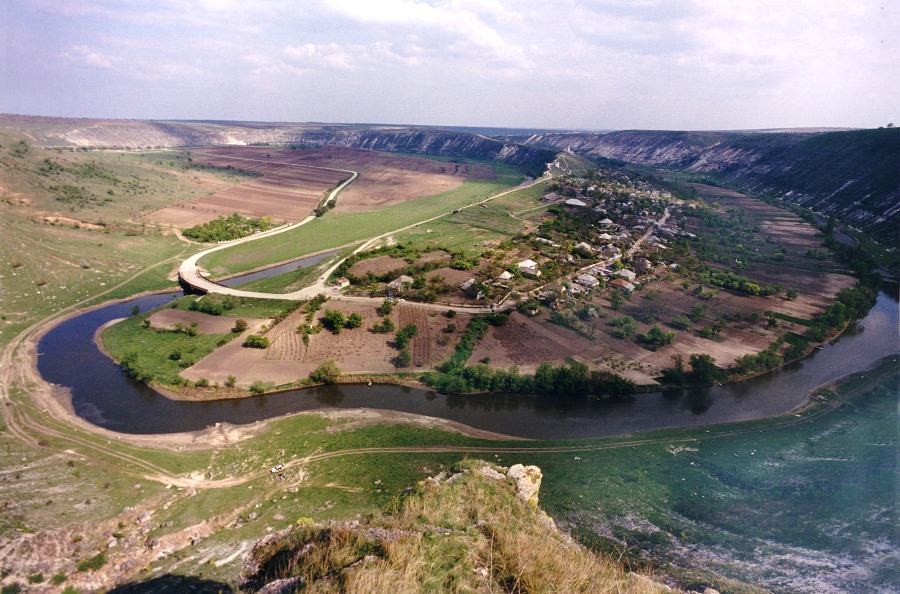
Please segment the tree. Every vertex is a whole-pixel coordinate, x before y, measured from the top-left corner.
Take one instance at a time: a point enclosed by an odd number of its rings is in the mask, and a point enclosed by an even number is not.
[[[407,367],[411,365],[412,361],[411,353],[408,348],[403,348],[392,360],[393,365],[398,368]]]
[[[691,374],[693,379],[698,383],[709,384],[724,378],[724,371],[717,366],[713,357],[707,354],[691,354],[689,360],[692,370]]]
[[[363,320],[362,316],[358,313],[354,312],[349,315],[346,320],[345,327],[351,329],[361,327]]]
[[[376,310],[377,314],[381,316],[387,316],[392,312],[393,308],[393,302],[389,300],[385,299],[382,303]]]
[[[334,360],[326,360],[319,365],[309,376],[314,382],[328,384],[334,384],[341,374],[341,371]]]
[[[371,330],[374,333],[389,333],[395,330],[395,326],[393,322],[388,318],[384,318],[382,322],[374,324]]]
[[[534,378],[534,388],[536,392],[545,394],[554,392],[556,384],[556,370],[552,363],[548,362],[542,362],[535,371]]]
[[[409,344],[411,340],[417,333],[417,326],[414,324],[408,324],[395,334],[395,346],[399,349],[405,349]]]
[[[615,289],[610,297],[610,304],[612,309],[617,310],[623,305],[624,301],[621,292],[617,289]]]
[[[327,309],[322,319],[322,325],[329,329],[333,334],[339,334],[346,324],[347,320],[342,312],[335,310]]]
[[[663,346],[670,344],[675,337],[675,333],[670,331],[663,331],[657,326],[653,326],[649,331],[641,336],[640,339],[644,346],[650,350],[654,351]]]

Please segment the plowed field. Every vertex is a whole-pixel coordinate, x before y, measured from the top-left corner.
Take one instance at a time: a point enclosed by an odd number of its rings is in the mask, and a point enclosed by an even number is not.
[[[350,175],[343,170],[358,171],[359,177],[341,193],[336,205],[337,212],[368,211],[454,189],[469,179],[492,179],[497,177],[489,166],[441,162],[421,158],[393,155],[362,150],[331,147],[319,149],[275,149],[267,147],[214,147],[191,152],[195,163],[255,172],[263,175],[214,194],[168,207],[144,216],[145,221],[184,228],[235,212],[247,216],[271,216],[278,222],[297,221],[309,216],[328,190]]]

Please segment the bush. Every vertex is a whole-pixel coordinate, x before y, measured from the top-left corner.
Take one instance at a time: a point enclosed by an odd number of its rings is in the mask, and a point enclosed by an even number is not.
[[[248,389],[253,394],[262,394],[270,390],[274,385],[270,382],[265,382],[261,380],[257,380],[252,383]]]
[[[350,314],[347,318],[345,325],[346,328],[352,329],[360,327],[362,324],[363,320],[362,316],[358,313],[355,312]]]
[[[56,585],[60,585],[66,581],[67,577],[64,573],[58,573],[53,575],[51,579],[51,584]]]
[[[397,356],[392,359],[392,363],[395,367],[399,368],[406,367],[410,366],[412,362],[411,354],[408,348],[403,348]]]
[[[202,388],[208,387],[209,385],[209,380],[206,378],[199,378],[195,383],[195,387]]]
[[[234,333],[241,333],[245,331],[248,327],[248,323],[243,319],[237,319],[234,326],[231,331]]]
[[[346,324],[347,320],[342,312],[335,310],[327,309],[321,321],[322,325],[333,333],[335,334],[339,334]]]
[[[417,333],[417,326],[414,324],[408,324],[395,334],[395,341],[394,341],[396,348],[401,350],[407,348],[411,340]]]
[[[387,316],[392,312],[393,308],[393,302],[387,299],[382,302],[382,304],[377,308],[376,312],[381,316]]]
[[[250,334],[246,339],[242,345],[243,347],[264,349],[269,347],[270,343],[268,337],[258,335],[254,334]]]
[[[209,297],[205,297],[191,302],[188,308],[191,311],[195,311],[209,315],[219,316],[223,314],[224,309],[223,305],[214,299]]]
[[[693,321],[689,317],[684,315],[680,315],[675,318],[669,322],[669,325],[674,328],[680,330],[685,330],[689,329],[693,325]]]
[[[371,330],[375,333],[389,333],[395,331],[395,326],[393,322],[388,318],[384,318],[382,322],[374,324]]]
[[[78,563],[77,566],[77,570],[81,572],[100,569],[107,561],[107,557],[105,552],[101,552],[93,556]]]
[[[229,375],[226,380],[225,382],[225,386],[229,388],[231,388],[235,386],[236,382],[236,377],[233,375]]]
[[[335,383],[341,374],[341,371],[334,360],[326,360],[319,365],[309,376],[311,380],[318,383],[333,384]]]
[[[640,340],[645,348],[654,351],[663,346],[670,344],[675,339],[675,333],[670,331],[663,331],[657,326],[653,326],[649,331],[641,336]]]

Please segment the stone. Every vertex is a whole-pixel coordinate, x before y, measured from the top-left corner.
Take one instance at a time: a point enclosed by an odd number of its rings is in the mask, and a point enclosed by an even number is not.
[[[532,505],[538,506],[538,494],[540,489],[542,478],[542,473],[539,467],[532,465],[526,467],[521,464],[515,464],[509,468],[506,478],[515,481],[517,494],[522,499]]]

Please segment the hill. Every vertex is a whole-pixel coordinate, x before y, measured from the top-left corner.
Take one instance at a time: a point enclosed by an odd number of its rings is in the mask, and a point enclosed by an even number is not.
[[[757,195],[791,201],[869,232],[880,241],[897,246],[900,226],[900,128],[818,133],[810,132],[772,132],[760,133],[714,132],[625,131],[606,133],[566,133],[536,134],[514,138],[524,143],[637,164],[683,169],[707,175],[728,186]]]
[[[555,152],[543,148],[502,141],[479,134],[459,131],[401,126],[286,123],[74,119],[5,115],[0,115],[0,127],[25,132],[34,144],[46,147],[93,148],[119,149],[128,148],[165,148],[234,145],[290,145],[304,147],[319,147],[327,145],[392,152],[412,153],[453,158],[500,161],[521,167],[536,177],[542,174],[548,162],[553,160]]]
[[[601,592],[648,593],[672,591],[642,575],[625,572],[615,562],[599,558],[558,531],[548,516],[536,507],[542,472],[536,466],[515,465],[507,469],[472,460],[462,462],[454,475],[443,473],[405,491],[394,513],[378,521],[297,527],[274,534],[260,541],[250,553],[241,591],[263,591],[271,594],[296,591],[337,592]]]

